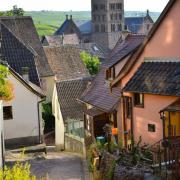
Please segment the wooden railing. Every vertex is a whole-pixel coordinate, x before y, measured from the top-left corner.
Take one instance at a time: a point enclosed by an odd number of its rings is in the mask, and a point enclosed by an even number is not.
[[[153,165],[154,169],[158,170],[160,173],[165,174],[166,178],[168,176],[168,172],[172,177],[179,178],[180,178],[180,137],[170,137],[172,138],[168,138],[161,140],[153,145],[151,147],[151,151],[153,155]]]

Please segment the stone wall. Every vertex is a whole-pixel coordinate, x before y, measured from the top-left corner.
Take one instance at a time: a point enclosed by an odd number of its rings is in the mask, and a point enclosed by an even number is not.
[[[85,155],[85,151],[84,140],[76,137],[72,135],[66,134],[65,135],[65,150],[68,151],[78,153],[84,155]]]

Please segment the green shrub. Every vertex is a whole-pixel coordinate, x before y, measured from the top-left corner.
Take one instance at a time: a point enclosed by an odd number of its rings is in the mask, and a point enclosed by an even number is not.
[[[0,65],[0,100],[3,100],[8,101],[12,99],[13,97],[13,86],[7,79],[7,75],[8,77],[9,72],[8,68],[2,65]]]
[[[55,119],[52,113],[52,104],[50,103],[43,103],[42,106],[43,108],[42,117],[44,121],[44,132],[47,133],[53,131],[55,128]]]
[[[31,174],[30,170],[30,166],[27,162],[25,165],[19,162],[18,162],[11,168],[6,166],[5,165],[4,172],[2,168],[0,171],[0,179],[7,180],[36,180],[36,177]]]
[[[114,172],[116,164],[116,161],[114,161],[113,160],[112,165],[107,173],[108,180],[114,180]]]
[[[86,67],[89,71],[90,74],[93,75],[97,74],[99,70],[100,66],[100,62],[98,58],[99,57],[93,56],[92,56],[84,51],[80,53],[80,56],[84,63]]]

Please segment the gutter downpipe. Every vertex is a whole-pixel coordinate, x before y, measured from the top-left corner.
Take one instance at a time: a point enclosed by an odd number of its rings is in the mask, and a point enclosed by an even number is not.
[[[38,128],[39,132],[39,144],[43,142],[44,144],[44,136],[42,141],[41,136],[41,128],[40,115],[40,108],[39,110],[40,106],[41,103],[46,101],[46,97],[44,98],[40,101],[39,100],[37,104],[38,112],[38,124],[39,128],[38,126],[39,130]]]

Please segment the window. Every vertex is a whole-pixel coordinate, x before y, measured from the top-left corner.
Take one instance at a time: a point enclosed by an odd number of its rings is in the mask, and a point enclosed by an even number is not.
[[[102,15],[102,21],[105,21],[106,17],[105,15]]]
[[[97,11],[98,9],[98,5],[93,5],[93,11]]]
[[[116,7],[117,10],[121,10],[122,8],[122,4],[121,3],[117,3],[116,6]]]
[[[105,5],[103,4],[101,4],[100,7],[101,10],[105,10]]]
[[[99,25],[95,25],[95,32],[99,32]]]
[[[144,95],[140,93],[135,93],[134,96],[134,105],[138,107],[144,107]]]
[[[3,116],[4,120],[9,120],[13,119],[12,106],[6,106],[4,107],[3,108]]]
[[[105,25],[103,23],[101,26],[101,32],[105,32]]]
[[[109,6],[110,10],[115,10],[115,4],[114,3],[110,3]]]
[[[118,14],[115,14],[115,20],[118,20]]]
[[[117,26],[118,31],[122,31],[122,26],[123,25],[119,24]]]
[[[115,32],[115,24],[111,24],[111,32]]]
[[[154,124],[148,124],[148,131],[151,132],[155,132],[156,130],[156,128]]]
[[[110,17],[111,20],[113,20],[113,14],[111,14]]]
[[[94,21],[96,21],[96,15],[93,16]]]

